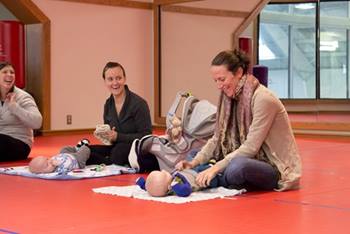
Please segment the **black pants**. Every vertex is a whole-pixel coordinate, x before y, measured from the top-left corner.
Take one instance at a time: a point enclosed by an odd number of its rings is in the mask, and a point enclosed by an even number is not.
[[[131,144],[125,143],[117,143],[110,146],[102,145],[93,145],[87,146],[90,148],[91,152],[90,157],[87,161],[86,165],[97,164],[104,164],[108,165],[113,164],[121,165],[122,166],[129,165],[128,156],[131,148]]]
[[[3,134],[0,134],[0,162],[11,161],[27,159],[31,150],[29,146],[25,143],[19,140]]]

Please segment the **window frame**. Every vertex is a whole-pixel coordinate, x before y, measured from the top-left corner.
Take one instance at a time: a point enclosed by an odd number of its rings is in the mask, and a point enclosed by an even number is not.
[[[315,53],[316,58],[315,71],[316,76],[315,87],[315,98],[279,98],[285,106],[288,112],[296,113],[317,112],[322,112],[326,113],[331,112],[350,112],[350,97],[346,98],[320,98],[320,50],[318,49],[320,45],[320,0],[271,0],[269,4],[288,4],[311,3],[316,3],[315,27],[316,25],[315,40],[316,40],[315,44],[316,48]],[[254,28],[255,30],[254,34],[255,34],[257,39],[255,44],[256,52],[256,56],[255,61],[259,62],[259,50],[260,18],[260,14],[256,20]],[[321,0],[321,2],[331,2],[333,1],[327,0]],[[348,73],[350,69],[350,63],[348,63]],[[345,1],[350,2],[350,0],[336,0],[339,1]],[[350,87],[348,86],[347,92],[349,92]],[[348,52],[350,52],[349,45],[348,46]]]

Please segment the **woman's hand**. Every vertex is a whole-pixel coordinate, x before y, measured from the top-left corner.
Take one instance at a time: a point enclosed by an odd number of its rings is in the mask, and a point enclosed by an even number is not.
[[[109,141],[110,142],[114,142],[118,139],[117,138],[118,133],[115,131],[115,127],[114,126],[111,130],[103,131],[105,132],[100,132],[99,135],[100,137]]]
[[[207,169],[199,173],[196,178],[196,182],[200,187],[204,188],[209,186],[210,182],[219,172],[219,168],[214,165],[215,166],[210,167]]]
[[[190,162],[185,160],[181,160],[183,161],[178,162],[175,167],[178,170],[190,169],[196,166],[195,162],[193,161],[195,160],[190,161]]]
[[[14,98],[16,98],[16,94],[13,92],[11,92],[7,94],[5,101],[6,103],[7,101],[8,105],[14,105],[16,103],[16,99]]]
[[[107,136],[106,136],[109,141],[111,142],[115,142],[117,140],[117,136],[118,134],[116,130],[115,131],[115,127],[114,127],[109,131],[107,132]]]

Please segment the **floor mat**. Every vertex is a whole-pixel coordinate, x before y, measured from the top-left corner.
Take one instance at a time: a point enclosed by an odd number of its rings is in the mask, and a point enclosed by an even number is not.
[[[181,197],[174,195],[163,197],[154,197],[150,196],[147,192],[136,185],[132,185],[130,186],[111,186],[98,188],[94,188],[93,191],[96,193],[100,193],[134,198],[161,202],[170,203],[175,203],[177,204],[189,202],[205,200],[217,198],[221,198],[231,196],[239,195],[245,192],[244,188],[243,190],[228,189],[221,187],[209,189],[191,193],[191,195],[187,197]]]
[[[116,165],[110,165],[102,167],[95,165],[90,165],[82,169],[75,170],[66,174],[60,174],[56,172],[52,173],[48,173],[36,174],[32,173],[28,170],[28,166],[24,166],[10,167],[0,168],[0,173],[4,174],[22,176],[35,178],[46,179],[65,180],[80,179],[93,178],[109,176],[115,175],[136,173],[135,169],[130,168]]]

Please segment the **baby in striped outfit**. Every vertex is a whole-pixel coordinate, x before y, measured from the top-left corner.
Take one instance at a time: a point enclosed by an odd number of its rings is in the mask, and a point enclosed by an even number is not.
[[[90,150],[87,146],[90,142],[86,139],[81,140],[76,147],[71,146],[67,146],[61,149],[59,154],[53,156],[49,158],[44,156],[40,156],[33,158],[29,164],[29,171],[36,174],[43,173],[47,173],[56,172],[60,174],[66,174],[71,171],[76,169],[80,169],[85,168],[86,162],[89,158],[90,154]]]

